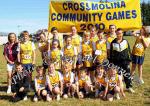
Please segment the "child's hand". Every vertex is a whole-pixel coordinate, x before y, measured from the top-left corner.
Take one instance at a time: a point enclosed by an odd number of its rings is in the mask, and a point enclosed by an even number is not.
[[[126,96],[124,92],[122,95],[125,99]]]
[[[24,91],[24,87],[21,87],[19,90],[19,92],[23,92]]]
[[[103,96],[102,99],[105,100],[106,100],[106,96]]]
[[[13,93],[12,97],[15,98],[16,94],[17,93]]]

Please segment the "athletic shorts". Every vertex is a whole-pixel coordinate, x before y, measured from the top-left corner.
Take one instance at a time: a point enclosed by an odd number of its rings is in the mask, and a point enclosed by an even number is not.
[[[105,91],[105,86],[102,85],[99,89],[99,93],[103,91]]]
[[[142,65],[144,61],[144,56],[140,56],[132,55],[132,63],[137,64],[138,64]]]
[[[79,91],[79,92],[83,92],[81,93],[86,94],[86,90],[84,88],[80,88]]]
[[[113,89],[108,91],[108,94],[114,95],[115,94],[114,87]]]
[[[8,72],[12,72],[14,68],[14,64],[7,64],[7,70]]]

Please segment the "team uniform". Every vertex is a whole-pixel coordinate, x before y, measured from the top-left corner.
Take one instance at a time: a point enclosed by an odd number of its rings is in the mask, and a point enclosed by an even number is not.
[[[110,45],[112,41],[116,38],[116,35],[109,34],[109,36],[108,34],[106,38],[105,38],[107,41],[107,49],[110,50]]]
[[[45,69],[49,68],[48,67],[49,62],[50,54],[48,50],[48,44],[50,43],[46,42],[39,42],[38,47],[41,52],[43,63],[44,70]]]
[[[46,76],[41,76],[39,77],[35,77],[34,81],[35,85],[35,90],[38,90],[40,89],[40,95],[43,99],[42,91],[45,90],[46,84]],[[35,91],[35,96],[38,96],[37,92]]]
[[[26,41],[28,42],[21,42],[18,47],[17,51],[20,51],[20,57],[21,63],[22,63],[25,70],[31,70],[32,66],[33,68],[32,61],[32,56],[33,58],[32,54],[33,56],[33,51],[36,49],[34,43],[30,41]]]
[[[93,65],[93,54],[95,50],[95,44],[93,42],[89,41],[85,42],[86,41],[82,41],[80,49],[81,50],[82,58],[83,63],[84,67],[89,68],[91,68]],[[92,69],[88,69],[90,70]]]
[[[47,75],[46,80],[47,84],[48,84],[52,85],[52,89],[54,89],[56,87],[60,87],[60,81],[62,81],[62,76],[60,72],[56,71],[54,72],[56,73]],[[50,92],[49,88],[46,88],[48,92],[49,93],[53,93],[51,92]]]
[[[59,71],[61,70],[61,59],[63,55],[62,51],[58,49],[52,49],[50,52],[50,60],[53,64],[54,62],[55,69]]]
[[[87,75],[83,78],[79,77],[81,76],[76,77],[76,82],[78,82],[79,86],[79,92],[83,92],[81,93],[86,94],[87,90],[86,92],[85,86],[86,82],[91,82],[91,80],[89,76]]]
[[[107,76],[108,88],[108,94],[114,95],[115,93],[114,89],[117,85],[118,86],[119,81],[119,77],[122,77],[120,76],[117,74],[116,73],[115,77],[112,77],[108,78]]]
[[[64,85],[63,89],[64,87],[63,94],[68,94],[68,91],[70,93],[69,89],[70,91],[70,88],[66,86],[68,83],[71,84],[75,83],[75,76],[73,72],[67,72],[69,73],[64,73],[63,76],[63,87]]]
[[[132,63],[137,64],[141,64],[142,65],[144,61],[144,57],[145,51],[146,48],[144,46],[142,42],[142,39],[141,40],[138,36],[137,38],[132,51]],[[144,38],[143,40],[149,42],[150,42],[150,38]]]
[[[65,62],[69,62],[73,65],[76,64],[76,57],[78,53],[77,52],[77,48],[72,45],[68,46],[64,46],[63,51],[62,49],[63,53],[63,60],[61,61]]]
[[[90,38],[90,41],[95,43],[98,39],[97,35],[95,35],[95,36]]]
[[[102,40],[98,40],[96,43],[96,51],[99,51],[99,56],[98,54],[96,60],[98,63],[102,63],[106,58],[107,60],[107,46],[106,42]],[[96,55],[96,52],[95,53]]]
[[[105,90],[106,85],[106,81],[105,77],[101,77],[101,78],[97,76],[96,79],[97,84],[98,82],[98,93],[99,93]]]

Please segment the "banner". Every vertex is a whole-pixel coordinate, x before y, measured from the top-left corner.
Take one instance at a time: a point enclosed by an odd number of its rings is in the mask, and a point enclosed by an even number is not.
[[[49,31],[50,31],[52,27],[57,27],[60,33],[61,32],[70,32],[71,30],[71,26],[75,25],[77,28],[78,32],[82,32],[86,30],[88,30],[93,26],[94,26],[99,29],[106,30],[110,29],[109,28],[109,25],[113,24],[117,26],[117,28],[121,28],[125,30],[136,29],[137,29],[141,28],[142,24],[141,19],[141,15],[140,0],[128,0],[112,2],[105,3],[84,1],[80,0],[82,1],[76,0],[78,1],[52,1],[50,2],[49,19]]]

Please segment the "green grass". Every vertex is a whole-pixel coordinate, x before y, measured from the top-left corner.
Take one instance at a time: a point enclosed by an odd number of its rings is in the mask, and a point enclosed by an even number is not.
[[[145,105],[150,106],[150,67],[149,69],[150,63],[150,57],[149,52],[150,54],[150,49],[148,48],[146,52],[146,55],[143,70],[143,77],[145,82],[144,85],[140,86],[138,86],[134,87],[134,88],[136,92],[137,93],[133,94],[126,92],[126,99],[116,100],[112,102],[104,101],[97,99],[91,99],[93,98],[81,100],[77,99],[74,99],[62,100],[58,102],[57,101],[53,101],[49,103],[47,102],[40,101],[36,103],[32,102],[33,93],[30,93],[29,96],[29,100],[27,101],[21,101],[15,104],[10,102],[9,101],[11,97],[11,95],[7,95],[6,92],[7,88],[5,87],[7,86],[6,81],[7,81],[6,78],[7,73],[6,68],[6,62],[3,56],[3,48],[4,47],[0,46],[0,82],[0,106],[10,105],[23,106],[27,105],[40,106],[46,105],[57,106],[59,105],[64,106],[98,106],[96,105],[103,106],[110,106],[108,105],[117,106],[141,106]],[[36,62],[37,64],[41,64],[41,58],[39,51],[37,50]],[[126,37],[128,40],[132,48],[135,41],[136,40],[132,37]],[[35,71],[34,74],[35,76]]]

